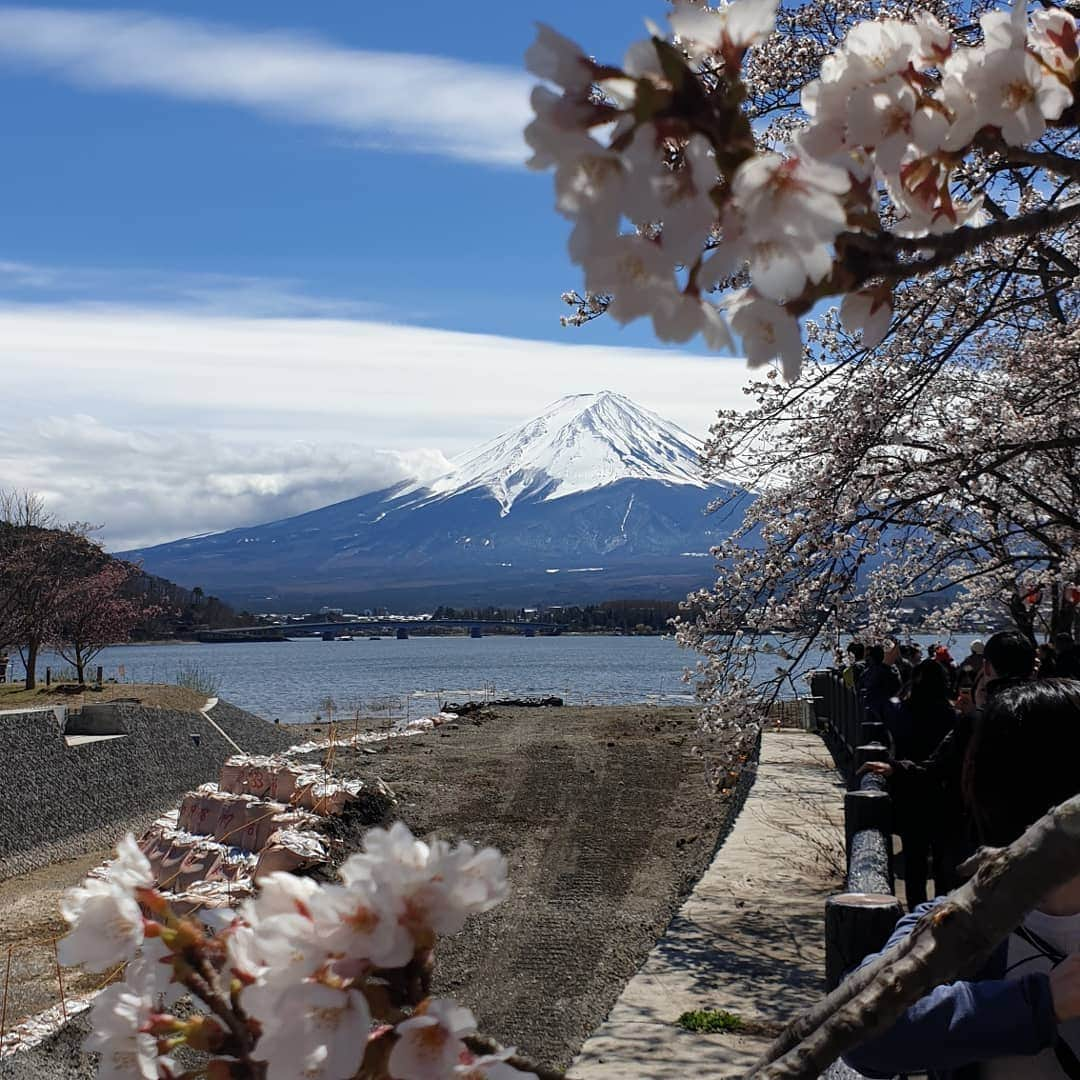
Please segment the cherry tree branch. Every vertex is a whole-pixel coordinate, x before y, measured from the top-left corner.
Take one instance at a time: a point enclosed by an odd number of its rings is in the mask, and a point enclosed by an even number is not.
[[[812,1080],[843,1053],[886,1029],[932,988],[980,965],[1051,889],[1074,876],[1080,861],[1080,799],[1078,795],[1047,814],[1009,847],[988,853],[972,879],[921,919],[907,938],[848,977],[836,990],[789,1025],[747,1075],[762,1080]]]

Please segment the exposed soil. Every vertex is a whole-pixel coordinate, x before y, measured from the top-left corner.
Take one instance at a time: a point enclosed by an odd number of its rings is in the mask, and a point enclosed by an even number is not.
[[[691,708],[617,707],[497,708],[420,737],[396,740],[375,754],[337,749],[334,771],[382,776],[399,797],[398,814],[415,832],[497,846],[509,857],[511,898],[490,914],[474,919],[459,937],[439,941],[435,987],[472,1007],[484,1031],[547,1064],[564,1066],[606,1014],[712,856],[728,817],[727,807],[707,791],[700,757],[692,750],[700,740]],[[346,838],[346,849],[355,848],[359,835]]]
[[[564,1066],[606,1014],[712,856],[730,823],[729,808],[707,790],[693,711],[687,708],[622,707],[497,708],[418,737],[396,739],[372,753],[338,747],[331,768],[341,775],[382,776],[398,794],[397,814],[417,833],[495,845],[508,855],[512,896],[503,906],[471,921],[462,934],[439,942],[435,988],[472,1007],[484,1032],[551,1066]],[[25,930],[51,937],[60,887],[76,882],[85,870],[82,860],[5,884],[0,891],[0,943]],[[86,1021],[84,1017],[41,1047],[14,1056],[15,1075],[83,1075],[86,1065],[74,1051]],[[341,823],[339,858],[358,848],[364,825]],[[289,727],[297,738],[326,736],[326,724]],[[48,998],[48,972],[31,979],[27,993]]]
[[[59,1001],[61,980],[65,996],[84,993],[95,989],[106,980],[106,976],[68,968],[57,970],[55,941],[67,931],[59,907],[63,891],[81,880],[90,869],[108,859],[112,852],[104,847],[95,852],[48,866],[0,883],[0,976],[7,988],[4,1020],[10,1025],[53,1006]]]

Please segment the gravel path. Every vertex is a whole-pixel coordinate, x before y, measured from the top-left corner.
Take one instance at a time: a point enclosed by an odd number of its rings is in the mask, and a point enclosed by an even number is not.
[[[692,710],[633,706],[492,710],[429,735],[398,740],[374,753],[338,749],[333,766],[337,774],[382,776],[399,795],[398,815],[416,832],[498,846],[509,857],[512,892],[508,903],[472,921],[461,935],[439,942],[435,988],[470,1005],[487,1033],[550,1065],[565,1066],[606,1014],[709,861],[730,820],[732,807],[718,802],[705,788]],[[6,1060],[4,1077],[89,1076],[76,1048],[86,1026],[84,1017],[44,1045]],[[361,830],[342,832],[345,853],[357,847]],[[299,737],[326,734],[308,726],[288,729]]]

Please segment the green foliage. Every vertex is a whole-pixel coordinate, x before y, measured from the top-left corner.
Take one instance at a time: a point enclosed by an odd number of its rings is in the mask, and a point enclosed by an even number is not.
[[[712,1034],[736,1033],[743,1029],[745,1023],[736,1014],[723,1010],[702,1009],[682,1013],[676,1021],[678,1025],[689,1031]]]

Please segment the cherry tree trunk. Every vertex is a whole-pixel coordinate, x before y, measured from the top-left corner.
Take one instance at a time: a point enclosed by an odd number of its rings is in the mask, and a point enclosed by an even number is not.
[[[26,659],[26,672],[25,689],[30,690],[35,689],[37,685],[36,674],[36,666],[40,645],[40,641],[35,637],[31,637],[27,644]]]

